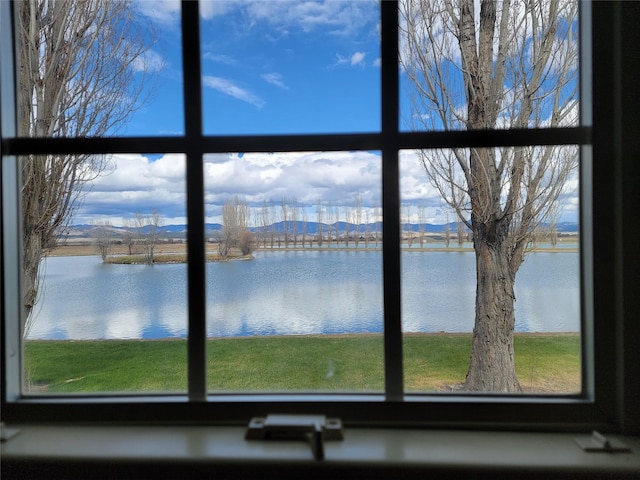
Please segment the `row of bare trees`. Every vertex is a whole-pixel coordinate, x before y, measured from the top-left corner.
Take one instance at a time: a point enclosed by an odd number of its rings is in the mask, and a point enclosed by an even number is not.
[[[381,223],[375,219],[371,209],[363,207],[360,196],[356,194],[352,205],[342,205],[320,202],[308,209],[294,197],[288,199],[283,197],[279,203],[268,203],[264,201],[260,207],[251,207],[237,196],[226,202],[222,209],[222,229],[209,237],[218,244],[220,256],[227,257],[234,247],[244,255],[251,253],[254,248],[303,248],[315,246],[330,248],[336,244],[358,248],[362,245],[366,248],[379,246],[382,240]],[[402,208],[402,240],[409,248],[416,244],[423,248],[428,239],[427,228],[426,204],[422,203],[415,205],[407,203]],[[457,220],[453,211],[455,221],[450,222],[450,209],[445,209],[445,223],[439,236],[448,249],[454,240],[459,248],[473,240],[472,234],[465,223]],[[556,223],[539,226],[531,238],[535,242],[548,242],[555,246],[558,240]],[[309,228],[309,213],[311,209],[314,230]]]
[[[340,205],[321,201],[311,207],[300,202],[295,197],[289,198],[283,197],[279,203],[263,201],[261,206],[251,207],[236,197],[231,201],[227,201],[223,209],[223,232],[215,237],[216,240],[221,238],[225,244],[228,238],[239,238],[235,233],[239,221],[243,221],[241,230],[253,230],[256,245],[263,248],[286,247],[306,247],[315,244],[319,246],[341,242],[349,246],[352,242],[356,247],[363,243],[368,247],[372,242],[377,246],[381,238],[381,223],[374,219],[379,217],[379,213],[374,216],[371,209],[363,207],[360,195],[356,194],[352,205]],[[309,228],[312,222],[316,228]],[[373,209],[379,212],[380,207]]]
[[[111,222],[106,221],[98,223],[93,230],[94,244],[103,261],[113,253],[113,248],[115,244],[121,244],[127,247],[128,255],[141,254],[146,264],[153,264],[156,254],[156,248],[161,238],[161,233],[160,228],[162,224],[162,216],[158,211],[154,210],[148,214],[136,213],[134,218],[126,221],[123,229],[119,229],[117,233]]]

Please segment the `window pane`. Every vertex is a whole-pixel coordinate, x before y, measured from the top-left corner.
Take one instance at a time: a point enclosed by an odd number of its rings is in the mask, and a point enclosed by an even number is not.
[[[578,124],[578,1],[534,3],[530,2],[517,2],[507,7],[495,2],[483,6],[482,14],[478,3],[470,3],[471,12],[462,12],[462,3],[445,0],[405,0],[400,3],[400,30],[401,108],[402,128],[409,130],[446,130],[524,128],[574,126]]]
[[[206,134],[267,134],[332,133],[377,131],[380,127],[380,76],[379,7],[376,2],[311,2],[290,1],[268,2],[245,2],[233,1],[222,4],[215,2],[201,2],[202,59],[204,112],[204,129]]]
[[[213,391],[243,390],[266,391],[362,391],[383,390],[381,214],[380,210],[381,158],[378,152],[304,152],[300,153],[258,153],[205,155],[207,231],[209,259],[207,271],[208,388]]]
[[[580,391],[580,292],[577,148],[572,146],[514,148],[404,151],[401,158],[402,220],[402,303],[404,342],[405,386],[407,391],[479,390],[484,391],[523,391],[527,393],[575,393]],[[503,380],[511,375],[511,386]],[[499,195],[492,194],[497,185]]]
[[[182,89],[180,22],[179,4],[164,2],[90,2],[81,1],[54,2],[37,0],[16,3],[19,70],[18,75],[19,135],[38,137],[73,137],[131,135],[178,135],[184,132]]]
[[[56,393],[65,392],[113,392],[186,391],[186,283],[184,155],[147,156],[131,154],[96,157],[23,157],[24,185],[23,194],[24,304],[28,317],[23,328],[25,367],[25,391],[30,392]],[[60,172],[57,178],[46,174],[47,170]],[[68,180],[74,173],[77,182],[73,187]],[[61,224],[56,219],[66,216]]]

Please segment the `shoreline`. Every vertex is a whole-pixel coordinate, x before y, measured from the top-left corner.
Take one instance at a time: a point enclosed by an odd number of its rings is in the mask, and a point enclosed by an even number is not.
[[[261,252],[283,252],[287,251],[296,252],[336,252],[340,251],[359,252],[381,251],[383,247],[318,247],[280,247],[255,249],[252,253]],[[82,256],[100,256],[95,246],[89,245],[60,245],[47,252],[43,257]],[[404,252],[470,253],[475,250],[471,247],[412,247],[400,249]],[[187,244],[159,244],[156,256],[177,255],[186,255]],[[575,247],[546,247],[532,248],[529,253],[579,253],[578,243]],[[129,255],[127,247],[118,244],[107,258]],[[218,255],[218,248],[216,244],[206,244],[206,254],[213,256]],[[133,256],[141,255],[138,251]]]
[[[295,334],[235,336],[213,337],[207,337],[206,341],[236,340],[263,339],[333,339],[366,338],[382,337],[384,333],[373,333],[366,332],[362,333],[322,334]],[[141,338],[116,338],[94,339],[28,339],[24,340],[29,343],[33,342],[37,343],[52,342],[70,343],[93,342],[162,342],[187,341],[187,337]],[[407,332],[403,334],[403,338],[442,337],[467,337],[471,338],[473,332]],[[514,332],[514,337],[537,337],[541,338],[554,337],[573,337],[580,336],[580,332]]]

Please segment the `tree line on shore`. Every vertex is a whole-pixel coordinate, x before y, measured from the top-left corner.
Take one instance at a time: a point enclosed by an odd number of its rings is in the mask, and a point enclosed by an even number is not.
[[[261,206],[250,206],[247,201],[237,196],[227,199],[221,210],[222,223],[219,228],[207,230],[207,242],[217,245],[218,254],[223,259],[235,256],[250,256],[255,249],[294,248],[380,248],[382,241],[382,222],[378,221],[377,208],[371,209],[363,206],[360,194],[355,194],[352,205],[342,205],[320,202],[311,209],[294,198],[290,199],[283,197],[278,204],[264,201]],[[120,228],[116,228],[109,222],[96,223],[91,233],[96,249],[104,261],[112,254],[114,245],[125,245],[128,256],[139,255],[144,263],[152,264],[156,258],[156,248],[158,244],[183,240],[170,237],[162,228],[162,214],[155,210],[147,214],[137,213]],[[429,243],[438,242],[447,248],[454,246],[461,248],[473,240],[472,234],[463,222],[448,222],[441,226],[438,232],[429,232],[424,205],[403,205],[401,232],[401,242],[409,248],[416,247],[422,248]],[[532,239],[532,243],[545,242],[555,247],[560,237],[556,222],[540,226]]]

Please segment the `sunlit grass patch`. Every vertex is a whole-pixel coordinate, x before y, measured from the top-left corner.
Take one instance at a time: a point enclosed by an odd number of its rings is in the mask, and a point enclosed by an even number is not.
[[[381,335],[355,335],[279,336],[265,337],[222,338],[209,340],[207,352],[207,386],[211,392],[280,392],[303,391],[342,392],[382,392],[384,388],[383,341]],[[25,347],[25,373],[28,390],[37,393],[132,392],[187,392],[187,344],[185,340],[93,340],[89,341],[27,341]],[[519,380],[525,392],[574,393],[580,390],[580,338],[578,334],[517,334],[515,340],[516,368]],[[407,392],[444,391],[454,389],[464,381],[469,361],[471,342],[471,334],[406,334],[403,339],[405,388]]]

